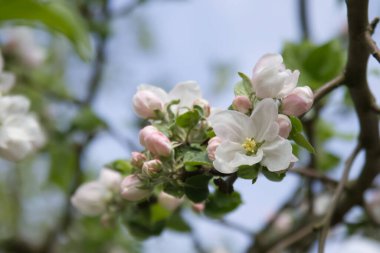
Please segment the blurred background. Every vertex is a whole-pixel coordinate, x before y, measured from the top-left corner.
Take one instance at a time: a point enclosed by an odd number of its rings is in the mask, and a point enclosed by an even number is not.
[[[244,252],[252,242],[253,234],[261,230],[276,213],[285,200],[296,197],[296,190],[306,184],[299,176],[289,173],[280,184],[260,178],[254,186],[249,181],[237,180],[236,189],[241,192],[244,204],[220,221],[187,211],[183,214],[192,231],[183,232],[165,231],[160,235],[141,241],[134,239],[122,225],[109,228],[103,227],[98,218],[88,218],[80,215],[69,205],[69,197],[81,182],[96,178],[103,165],[115,160],[129,158],[131,152],[140,149],[137,136],[141,122],[133,112],[131,100],[138,84],[147,83],[169,90],[179,81],[196,80],[200,85],[204,96],[213,107],[228,108],[233,98],[233,86],[239,79],[237,71],[250,75],[257,60],[265,53],[283,53],[287,67],[301,69],[301,81],[315,88],[339,74],[344,64],[347,30],[345,1],[329,0],[272,0],[266,1],[234,0],[71,0],[70,11],[81,17],[91,39],[92,54],[77,41],[74,48],[65,37],[49,30],[42,24],[19,19],[1,23],[0,44],[5,61],[5,69],[16,74],[17,81],[12,93],[24,94],[32,100],[32,107],[41,120],[48,136],[48,143],[42,151],[20,163],[0,162],[0,252],[79,252],[83,253],[172,252],[212,252],[217,253]],[[353,146],[358,129],[356,118],[344,90],[338,90],[326,101],[315,129],[318,165],[333,178],[340,178],[342,163]],[[380,252],[379,230],[361,230],[348,238],[347,227],[337,227],[328,241],[327,252]],[[302,49],[321,48],[318,64],[304,69],[298,57],[307,56],[307,51]],[[376,96],[380,99],[379,68],[371,58],[370,63],[370,84]],[[289,212],[277,219],[276,230],[286,229],[299,215],[295,212]],[[356,224],[362,217],[362,211],[355,209],[349,215],[347,223]],[[301,25],[300,2],[306,3],[307,32]],[[380,2],[370,1],[370,19],[380,14]],[[306,153],[300,152],[300,165],[308,166],[310,159]],[[323,67],[330,68],[325,75],[313,76],[312,71]],[[327,205],[322,195],[315,204],[322,209]],[[375,33],[374,39],[380,41],[379,33]],[[358,173],[354,166],[352,178]]]

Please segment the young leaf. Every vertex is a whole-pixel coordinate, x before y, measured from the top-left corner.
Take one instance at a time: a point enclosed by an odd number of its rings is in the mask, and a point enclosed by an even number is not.
[[[267,168],[263,168],[262,171],[263,175],[269,180],[271,181],[278,182],[282,181],[283,179],[286,175],[286,174],[284,171],[283,173],[273,172],[269,171]]]
[[[215,218],[219,218],[228,213],[236,209],[242,202],[240,195],[238,192],[232,192],[231,194],[227,194],[217,190],[216,192],[209,197],[209,201],[206,203],[205,214],[211,217]]]
[[[183,128],[185,128],[189,129],[194,127],[199,121],[201,117],[201,116],[197,110],[192,110],[194,111],[189,111],[177,117],[176,122],[177,125]]]
[[[188,166],[195,166],[199,165],[208,166],[212,166],[212,164],[210,160],[208,158],[206,151],[200,151],[190,150],[186,152],[184,156],[184,164]]]
[[[291,133],[290,138],[294,140],[297,144],[304,148],[311,153],[313,153],[314,155],[315,151],[314,148],[304,136],[300,133]]]
[[[237,173],[240,178],[247,179],[256,179],[258,175],[260,168],[260,166],[258,166],[252,165],[254,166],[242,165],[244,166],[240,166],[238,171]]]
[[[289,116],[290,122],[291,120],[292,128],[292,132],[294,129],[294,132],[302,132],[303,130],[303,126],[301,120],[297,117],[293,116]]]
[[[203,201],[208,197],[209,193],[208,185],[209,181],[211,178],[210,176],[202,175],[197,175],[187,178],[185,181],[185,193],[188,198],[192,201],[196,203],[202,202]]]

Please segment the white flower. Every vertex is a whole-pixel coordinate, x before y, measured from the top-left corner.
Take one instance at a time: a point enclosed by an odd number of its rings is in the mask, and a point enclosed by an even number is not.
[[[272,172],[284,170],[288,168],[292,159],[292,147],[289,141],[279,136],[279,127],[276,122],[278,115],[278,109],[276,104],[273,100],[268,98],[263,100],[258,103],[250,117],[240,112],[227,110],[217,113],[210,117],[210,122],[217,136],[223,140],[216,150],[214,165],[215,169],[223,173],[232,173],[237,171],[239,166],[244,165],[253,165],[259,163],[267,168]]]
[[[100,173],[99,180],[97,180],[105,186],[105,187],[114,192],[118,192],[120,187],[120,183],[121,183],[123,179],[122,175],[118,172],[114,170],[106,168],[103,168]]]
[[[36,149],[42,146],[45,142],[45,136],[39,124],[34,115],[28,114],[25,115],[21,114],[15,114],[6,118],[2,123],[0,130],[0,155],[4,158],[13,161],[17,161],[22,159],[33,152]]]
[[[4,120],[8,117],[12,115],[24,115],[28,113],[30,105],[30,103],[29,99],[23,96],[19,95],[10,95],[6,96],[0,97],[0,120]]]
[[[0,50],[0,93],[8,92],[13,86],[15,82],[15,78],[14,74],[8,72],[4,72],[3,69],[4,65],[4,61]]]
[[[105,212],[107,207],[108,202],[112,196],[111,192],[105,185],[98,181],[91,181],[93,182],[86,183],[82,185],[77,189],[75,193],[71,198],[71,202],[82,214],[90,216],[96,216],[101,214]]]
[[[149,91],[153,94],[158,98],[162,100],[163,104],[167,105],[169,103],[174,100],[180,100],[180,104],[172,106],[172,108],[176,113],[177,111],[182,112],[186,108],[191,108],[196,100],[202,98],[202,96],[199,85],[194,81],[187,81],[176,84],[174,88],[168,93],[164,90],[158,87],[150,85],[145,84],[138,86],[138,92],[145,91]]]
[[[281,98],[285,96],[291,92],[295,88],[297,84],[300,72],[297,70],[293,71],[286,69],[283,63],[283,59],[281,55],[277,54],[266,54],[261,58],[259,60],[253,70],[252,85],[257,97],[262,98]]]

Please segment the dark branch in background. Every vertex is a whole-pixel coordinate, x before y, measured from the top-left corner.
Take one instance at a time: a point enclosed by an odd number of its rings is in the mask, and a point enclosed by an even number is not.
[[[302,40],[309,40],[310,36],[310,34],[309,21],[307,17],[308,15],[308,0],[298,0],[299,18],[300,22],[299,23],[301,30],[300,28],[302,35]]]
[[[340,198],[343,191],[346,183],[349,177],[349,174],[352,167],[353,163],[361,148],[361,144],[358,144],[350,156],[346,161],[344,170],[338,186],[335,192],[323,222],[322,229],[319,242],[319,247],[318,252],[320,253],[324,253],[325,243],[329,229],[330,224],[332,215]]]
[[[312,178],[316,180],[323,182],[321,183],[329,184],[333,186],[337,186],[339,183],[339,182],[325,175],[320,173],[316,170],[315,169],[301,168],[290,168],[288,172],[300,175],[305,177]]]

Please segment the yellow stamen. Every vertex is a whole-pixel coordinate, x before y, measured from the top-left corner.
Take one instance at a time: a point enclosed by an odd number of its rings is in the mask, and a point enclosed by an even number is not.
[[[254,139],[252,138],[246,138],[243,144],[242,145],[242,146],[245,150],[247,153],[248,154],[254,154],[257,150],[257,145]]]

